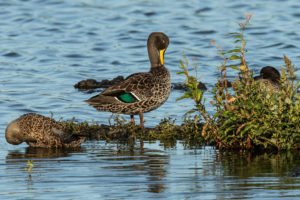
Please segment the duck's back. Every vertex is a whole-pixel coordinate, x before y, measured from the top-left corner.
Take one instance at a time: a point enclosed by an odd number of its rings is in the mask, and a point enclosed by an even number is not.
[[[121,113],[125,114],[134,115],[141,113],[148,112],[157,108],[161,105],[168,99],[170,92],[171,85],[170,80],[170,75],[168,70],[163,66],[156,68],[151,68],[150,72],[132,74],[128,77],[121,83],[108,88],[99,94],[86,101],[97,109],[103,111],[108,111],[116,113]]]

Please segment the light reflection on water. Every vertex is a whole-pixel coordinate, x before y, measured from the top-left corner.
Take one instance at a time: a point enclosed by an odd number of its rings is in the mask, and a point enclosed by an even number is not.
[[[22,0],[13,0],[0,3],[0,68],[1,72],[0,85],[0,107],[1,113],[0,130],[3,134],[7,123],[24,113],[33,112],[49,116],[52,111],[55,119],[70,119],[74,116],[80,121],[93,121],[106,124],[111,113],[99,112],[82,101],[93,95],[77,91],[72,85],[83,79],[93,78],[97,80],[111,79],[119,75],[126,76],[135,72],[148,71],[149,63],[146,48],[146,39],[151,31],[164,31],[170,38],[170,45],[166,53],[165,63],[171,73],[173,83],[184,82],[184,77],[177,75],[179,61],[185,54],[190,60],[197,58],[200,79],[210,90],[216,82],[218,74],[217,66],[222,61],[216,54],[216,47],[210,45],[210,41],[214,40],[221,44],[224,49],[232,48],[232,40],[224,35],[237,30],[237,22],[243,21],[244,12],[254,12],[251,24],[246,32],[248,50],[247,59],[250,66],[258,73],[261,67],[271,64],[278,69],[283,63],[281,54],[286,54],[297,65],[299,61],[300,33],[299,26],[300,18],[298,0],[280,1],[203,1],[142,1],[138,0],[128,1],[62,0],[58,1]],[[298,154],[275,154],[249,155],[234,153],[223,154],[210,148],[192,150],[179,145],[175,148],[165,149],[157,143],[146,145],[145,153],[136,148],[132,151],[125,146],[100,142],[85,142],[81,149],[70,151],[54,151],[30,149],[26,145],[14,146],[7,144],[3,135],[0,139],[0,175],[1,179],[0,197],[16,199],[47,199],[51,198],[78,199],[88,198],[121,199],[166,198],[171,199],[194,198],[217,199],[234,198],[238,199],[279,198],[293,199],[299,195],[299,179],[288,176],[287,172],[300,163]],[[146,126],[155,126],[163,117],[173,116],[179,123],[183,114],[194,106],[191,100],[175,101],[183,92],[173,90],[167,102],[161,108],[145,114]],[[24,168],[28,159],[33,159],[35,164],[33,175],[29,180]],[[229,70],[229,78],[233,78],[236,72]],[[207,92],[206,98],[212,98]],[[209,112],[214,112],[209,106]]]

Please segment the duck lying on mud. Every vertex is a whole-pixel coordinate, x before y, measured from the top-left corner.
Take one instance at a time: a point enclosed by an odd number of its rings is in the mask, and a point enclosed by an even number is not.
[[[38,114],[30,113],[29,114],[25,114],[21,116],[17,119],[9,123],[6,129],[5,134],[6,139],[8,143],[15,145],[22,144],[20,143],[26,142],[29,146],[33,147],[54,148],[69,148],[78,147],[85,139],[85,137],[80,136],[72,134],[71,131],[69,131],[59,122],[47,117]]]

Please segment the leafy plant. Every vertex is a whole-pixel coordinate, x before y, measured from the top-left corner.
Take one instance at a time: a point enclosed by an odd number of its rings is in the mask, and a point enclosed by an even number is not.
[[[188,91],[183,95],[179,98],[175,100],[178,101],[183,99],[188,98],[194,99],[193,100],[195,104],[195,108],[188,111],[185,115],[191,114],[198,111],[205,120],[207,122],[212,121],[211,117],[206,110],[205,105],[204,106],[206,99],[203,97],[205,92],[198,88],[199,82],[197,74],[197,66],[196,64],[194,68],[196,76],[195,74],[195,76],[190,75],[189,72],[188,68],[189,64],[187,58],[184,56],[185,65],[182,60],[178,61],[180,62],[180,66],[179,66],[182,71],[176,73],[185,75],[186,79],[185,84],[186,88]],[[194,125],[196,129],[197,133],[198,132],[198,128],[197,124],[199,121],[199,117],[196,115],[194,118],[195,122]]]
[[[26,171],[28,171],[29,177],[31,177],[32,168],[34,167],[33,160],[29,160],[27,161],[27,165],[28,167],[23,169]]]
[[[223,63],[219,66],[220,74],[218,82],[212,92],[214,97],[210,102],[216,111],[213,115],[209,115],[204,106],[205,100],[203,97],[203,93],[199,93],[195,87],[197,79],[189,74],[187,68],[188,62],[184,65],[181,60],[180,67],[183,71],[178,74],[183,74],[187,77],[186,84],[189,91],[180,98],[190,98],[194,100],[196,108],[193,111],[197,110],[205,122],[202,131],[202,136],[215,142],[218,148],[228,148],[251,149],[255,148],[274,149],[280,150],[285,149],[300,148],[300,94],[296,92],[299,88],[299,81],[295,81],[294,66],[286,56],[284,56],[285,65],[281,69],[280,89],[278,93],[265,88],[263,84],[254,80],[252,71],[248,66],[245,57],[247,52],[246,45],[247,43],[244,36],[244,32],[251,19],[252,14],[248,15],[246,14],[244,23],[239,23],[240,28],[240,32],[236,32],[227,34],[234,39],[234,43],[239,45],[228,51],[223,51],[221,47],[217,47],[219,53],[223,59]],[[227,71],[228,67],[238,71],[238,75],[232,84],[233,89],[229,91],[228,88]],[[229,64],[234,61],[236,64]]]

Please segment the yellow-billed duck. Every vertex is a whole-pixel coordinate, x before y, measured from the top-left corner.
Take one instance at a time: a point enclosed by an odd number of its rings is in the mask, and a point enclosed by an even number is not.
[[[135,73],[129,76],[122,82],[108,88],[99,94],[85,101],[100,111],[106,111],[114,113],[120,113],[130,115],[132,123],[134,123],[134,115],[140,115],[140,125],[143,126],[143,113],[151,111],[162,105],[169,97],[171,85],[170,77],[170,73],[164,65],[164,54],[169,44],[169,40],[168,36],[161,32],[154,32],[149,35],[147,43],[148,54],[151,65],[149,72],[145,72]]]
[[[266,87],[267,88],[271,90],[273,92],[278,92],[280,88],[280,75],[279,71],[275,68],[271,66],[265,66],[267,67],[263,67],[260,72],[260,75],[255,77],[254,78],[255,81],[259,81],[263,83]]]
[[[85,137],[78,136],[71,133],[59,122],[47,117],[38,114],[28,113],[30,114],[25,114],[21,116],[17,119],[9,123],[6,129],[5,134],[6,139],[8,143],[15,145],[22,144],[20,143],[26,142],[29,146],[33,147],[54,148],[69,148],[78,147],[85,139]]]

